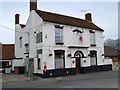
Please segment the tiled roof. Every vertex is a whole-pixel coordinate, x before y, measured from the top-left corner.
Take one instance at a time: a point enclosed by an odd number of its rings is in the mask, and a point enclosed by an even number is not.
[[[93,23],[89,21],[78,18],[73,17],[69,16],[62,15],[54,13],[44,11],[38,10],[37,9],[37,13],[44,21],[51,22],[55,23],[68,25],[81,27],[91,29],[102,31],[105,31]]]
[[[104,52],[106,57],[115,57],[118,56],[116,57],[120,56],[120,52],[117,50],[109,46],[104,46]]]
[[[5,60],[6,60],[10,59],[15,58],[14,49],[14,44],[0,44],[0,50],[2,55],[0,55],[0,59]]]

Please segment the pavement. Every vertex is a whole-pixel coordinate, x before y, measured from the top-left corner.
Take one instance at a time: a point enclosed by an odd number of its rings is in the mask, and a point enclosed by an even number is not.
[[[6,74],[3,75],[4,79],[3,77],[3,88],[118,88],[118,72],[116,71],[106,71],[104,72],[100,72],[84,74],[73,75],[71,76],[66,76],[50,78],[42,79],[44,78],[38,78],[31,81],[30,81],[28,77],[26,77],[23,75]],[[12,79],[9,79],[10,78]]]
[[[25,76],[24,74],[16,75],[12,73],[10,74],[3,74],[2,72],[2,82],[8,82],[21,81],[25,81],[30,79],[30,78]]]
[[[106,76],[106,78],[110,76],[110,74],[115,73],[119,73],[116,71],[106,71],[104,72],[99,72],[84,74],[80,74],[68,76],[55,77],[51,78],[46,78],[44,79],[40,77],[34,76],[32,80],[30,78],[31,77],[28,77],[23,74],[21,74],[17,75],[12,73],[10,74],[6,74],[2,73],[1,76],[2,74],[2,82],[12,82],[16,81],[14,82],[19,81],[30,81],[31,80],[31,81],[42,80],[46,81],[46,80],[50,81],[48,80],[52,81],[50,80],[56,80],[54,79],[59,80],[69,80],[80,79],[85,80],[83,79],[88,79],[94,76],[94,78],[97,78],[99,73],[99,79],[101,77],[102,79],[102,75],[105,74],[104,79]],[[117,76],[117,74],[113,74],[116,76]]]

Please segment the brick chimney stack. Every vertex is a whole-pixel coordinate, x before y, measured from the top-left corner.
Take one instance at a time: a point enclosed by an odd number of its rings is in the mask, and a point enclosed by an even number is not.
[[[37,11],[37,0],[30,0],[30,11],[35,10],[33,11]]]
[[[92,17],[91,13],[87,13],[86,15],[85,13],[85,20],[87,20],[91,22],[92,22]]]
[[[19,17],[20,15],[19,14],[15,14],[15,24],[19,24]]]

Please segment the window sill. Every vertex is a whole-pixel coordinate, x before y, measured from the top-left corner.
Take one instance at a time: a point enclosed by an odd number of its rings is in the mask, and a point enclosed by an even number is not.
[[[63,45],[65,43],[54,43],[57,45]]]
[[[25,54],[29,54],[29,52],[25,52],[27,53],[23,53]]]
[[[96,46],[96,44],[92,44],[89,46]]]

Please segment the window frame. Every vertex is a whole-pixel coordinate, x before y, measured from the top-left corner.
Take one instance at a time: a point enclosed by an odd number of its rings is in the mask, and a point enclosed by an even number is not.
[[[22,45],[22,37],[19,37],[19,46],[21,49]]]
[[[63,28],[64,26],[61,27],[60,25],[54,25],[55,29],[55,40],[56,46],[58,44],[59,45],[63,45],[64,44],[63,41],[64,43],[63,39],[64,35],[63,37]]]
[[[54,60],[55,65],[54,63],[55,66],[55,69],[64,69],[65,67],[65,51],[63,50],[55,50],[54,52],[55,56],[54,58],[55,62]],[[60,65],[57,65],[57,63],[61,63]],[[63,55],[63,57],[60,56]],[[57,55],[57,60],[56,58]],[[58,60],[59,58],[59,62]],[[60,61],[61,59],[61,62]],[[58,68],[58,66],[59,66],[59,67]],[[61,67],[60,68],[60,66],[61,66]]]
[[[97,51],[92,51],[94,50],[90,51],[90,65],[93,66],[97,66]],[[93,63],[93,61],[94,61],[94,62]]]
[[[36,34],[36,43],[41,43],[43,41],[43,37],[42,39],[43,35],[42,34],[44,33],[40,32]]]
[[[90,46],[96,46],[96,38],[95,31],[91,30],[89,30],[90,36]]]
[[[37,67],[40,71],[41,69],[41,59],[39,57],[37,60]]]
[[[42,49],[37,49],[37,54],[42,54]]]

